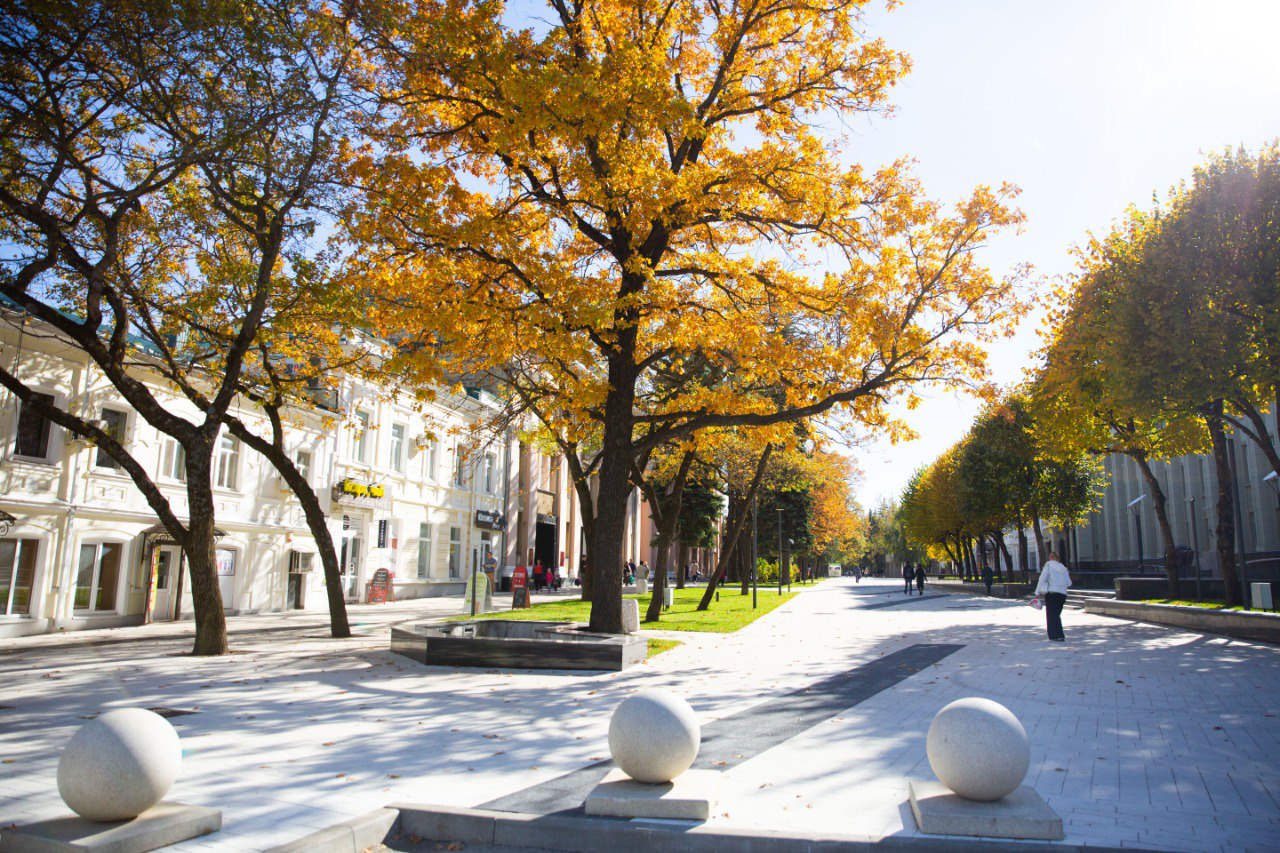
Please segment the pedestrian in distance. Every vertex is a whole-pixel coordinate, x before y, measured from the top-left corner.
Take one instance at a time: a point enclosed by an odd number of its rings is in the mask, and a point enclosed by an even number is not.
[[[862,576],[862,571],[860,567],[855,567],[854,572],[855,582],[859,584]]]
[[[926,578],[926,573],[923,564],[921,564],[916,567],[915,574],[915,581],[919,596],[923,596],[924,589]]]
[[[982,580],[986,587],[986,594],[991,597],[992,594],[992,588],[994,576],[992,569],[985,564],[982,568]]]
[[[1035,592],[1037,596],[1043,598],[1046,617],[1048,638],[1052,641],[1064,641],[1065,637],[1061,620],[1061,615],[1066,599],[1068,589],[1073,585],[1068,570],[1059,560],[1057,552],[1050,552],[1048,561],[1042,567]]]
[[[905,587],[904,592],[909,595],[911,594],[914,577],[914,569],[912,564],[908,562],[904,567],[902,575],[905,582]]]

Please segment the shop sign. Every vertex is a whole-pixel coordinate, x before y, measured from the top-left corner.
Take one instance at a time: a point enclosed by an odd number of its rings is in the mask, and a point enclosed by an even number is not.
[[[501,529],[504,519],[500,513],[486,510],[476,510],[474,523],[477,528],[494,530]]]
[[[512,580],[513,608],[526,608],[530,607],[528,585],[528,571],[525,565],[517,565]]]

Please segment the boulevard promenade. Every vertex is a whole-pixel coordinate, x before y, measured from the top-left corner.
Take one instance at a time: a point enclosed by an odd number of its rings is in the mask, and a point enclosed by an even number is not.
[[[930,777],[924,735],[935,712],[955,698],[984,695],[1011,708],[1031,735],[1032,765],[1027,780],[1064,819],[1067,844],[1195,851],[1280,849],[1280,648],[1067,611],[1065,644],[1047,642],[1042,615],[1022,603],[957,594],[902,595],[901,582],[841,579],[819,584],[734,635],[651,632],[682,644],[624,673],[496,672],[421,667],[386,651],[389,624],[455,613],[460,602],[431,600],[352,609],[357,638],[333,642],[315,613],[232,619],[232,655],[214,659],[191,658],[183,625],[0,642],[0,827],[64,814],[54,783],[59,751],[86,716],[130,705],[191,711],[171,719],[182,738],[185,764],[169,799],[223,809],[224,830],[174,850],[263,850],[394,802],[467,806],[526,800],[556,779],[608,757],[606,733],[610,712],[629,692],[663,686],[689,699],[707,729],[733,734],[742,751],[722,757],[724,775],[712,823],[727,828],[834,834],[872,839],[918,835],[907,802],[907,780]],[[807,688],[835,710],[783,713],[782,698]],[[771,724],[800,729],[780,743],[767,736]]]

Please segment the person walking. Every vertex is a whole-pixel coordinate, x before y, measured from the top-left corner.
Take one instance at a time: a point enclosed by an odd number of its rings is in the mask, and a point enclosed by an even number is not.
[[[919,564],[916,568],[914,577],[919,596],[923,596],[926,577],[926,573],[923,564]]]
[[[1043,596],[1045,608],[1048,638],[1052,641],[1066,641],[1061,620],[1061,615],[1066,599],[1066,594],[1072,583],[1068,570],[1059,560],[1057,552],[1050,552],[1049,559],[1042,567],[1035,592],[1037,596]]]
[[[909,595],[911,594],[914,577],[914,569],[911,563],[907,562],[904,567],[902,573],[905,583],[904,593]]]
[[[986,593],[988,596],[992,596],[992,588],[994,576],[992,570],[989,566],[985,565],[982,568],[982,580],[986,587]]]
[[[862,571],[861,567],[855,567],[854,572],[855,582],[859,584],[862,576]]]

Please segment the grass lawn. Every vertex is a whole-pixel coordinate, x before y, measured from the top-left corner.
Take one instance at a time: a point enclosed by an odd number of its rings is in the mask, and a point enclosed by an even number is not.
[[[1142,602],[1143,603],[1164,604],[1197,607],[1208,609],[1225,610],[1242,610],[1241,606],[1234,606],[1228,607],[1225,602],[1217,601],[1201,601],[1185,600],[1163,599],[1149,599]]]
[[[759,588],[759,609],[751,610],[752,595],[740,596],[738,585],[721,590],[719,602],[713,601],[707,611],[698,613],[695,609],[703,594],[703,588],[674,589],[674,605],[664,612],[658,622],[644,622],[642,627],[660,630],[729,633],[741,628],[785,602],[798,593],[804,586],[793,587],[796,591],[779,596],[775,588]],[[484,614],[480,618],[546,621],[589,621],[591,603],[575,598],[535,604],[531,608]],[[625,597],[639,600],[642,619],[651,596],[629,595]],[[464,615],[453,619],[470,618]]]
[[[648,641],[647,658],[651,658],[657,655],[674,648],[681,644],[680,641],[654,638],[650,638]]]

